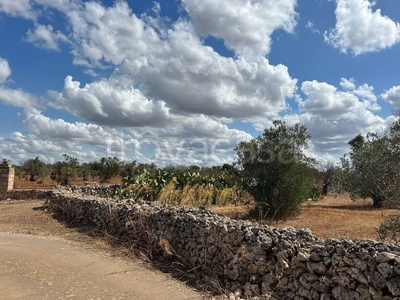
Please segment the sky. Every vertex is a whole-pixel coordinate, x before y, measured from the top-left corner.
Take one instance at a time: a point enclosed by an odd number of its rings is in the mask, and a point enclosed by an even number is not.
[[[237,143],[256,137],[276,119],[284,120],[289,126],[299,122],[306,126],[312,137],[307,154],[316,158],[322,163],[335,160],[349,150],[348,141],[360,133],[385,132],[400,114],[400,2],[396,0],[190,0],[132,1],[30,0],[0,0],[0,157],[18,164],[27,159],[38,157],[49,163],[61,160],[63,152],[76,157],[82,162],[96,160],[106,156],[115,156],[123,160],[135,160],[159,165],[217,165],[234,162]]]

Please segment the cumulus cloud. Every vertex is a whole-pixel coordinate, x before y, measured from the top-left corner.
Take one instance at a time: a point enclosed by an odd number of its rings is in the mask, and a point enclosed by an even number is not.
[[[271,48],[271,35],[279,28],[291,33],[296,25],[295,0],[272,1],[268,0],[252,1],[248,0],[218,1],[182,0],[182,8],[188,12],[189,18],[182,18],[171,24],[160,17],[161,6],[156,2],[149,14],[138,15],[132,12],[127,2],[118,0],[109,8],[99,2],[67,0],[31,0],[28,4],[44,10],[56,9],[64,13],[68,24],[68,37],[49,26],[36,24],[28,33],[26,40],[43,49],[58,50],[61,42],[70,42],[75,64],[93,73],[103,69],[112,75],[85,83],[66,75],[63,89],[49,92],[51,107],[66,111],[80,118],[82,122],[70,122],[45,116],[40,110],[44,100],[22,91],[0,87],[0,101],[7,105],[37,108],[23,110],[19,118],[27,131],[17,131],[3,138],[8,142],[0,144],[0,152],[21,159],[46,154],[46,158],[61,159],[60,153],[69,153],[84,161],[98,159],[104,155],[149,162],[156,161],[158,165],[231,162],[234,157],[234,148],[239,141],[250,139],[250,134],[238,129],[232,129],[228,122],[252,122],[260,131],[288,108],[287,99],[293,97],[298,99],[299,113],[282,117],[289,123],[300,122],[306,125],[313,137],[312,151],[327,160],[348,150],[347,142],[359,133],[385,130],[393,118],[384,119],[373,112],[380,109],[373,87],[367,84],[357,85],[355,79],[342,78],[338,87],[324,82],[312,81],[303,82],[300,87],[304,100],[297,92],[297,80],[291,77],[285,65],[272,65],[266,57]],[[325,34],[327,41],[344,51],[352,51],[356,54],[368,52],[370,43],[377,49],[385,48],[385,35],[391,35],[388,24],[396,24],[378,11],[373,12],[368,1],[338,1],[336,28]],[[209,35],[222,39],[237,57],[223,57],[212,48],[205,45],[203,39]],[[400,87],[394,87],[380,96],[391,104],[400,104]],[[0,84],[12,74],[0,58]],[[353,35],[356,29],[361,32],[360,39],[372,36],[372,40],[362,43]],[[377,28],[383,28],[384,33],[378,38]],[[343,23],[345,19],[350,21],[347,31]],[[314,31],[313,23],[309,20],[308,28]],[[361,10],[361,17],[356,16],[355,10]],[[343,14],[344,9],[350,10],[349,15]],[[359,18],[368,23],[358,22]]]
[[[364,109],[364,110],[355,111],[350,114],[345,114],[328,118],[316,114],[306,113],[298,116],[298,118],[308,129],[312,137],[313,151],[320,155],[325,155],[328,153],[332,155],[341,155],[349,150],[348,141],[349,141],[359,134],[365,134],[369,132],[384,132],[393,121],[394,120],[390,117],[386,119],[376,115],[372,112]],[[287,116],[287,118],[291,118],[291,116]]]
[[[291,33],[296,25],[296,18],[297,14],[295,11],[297,1],[293,0],[279,0],[281,1],[269,0],[254,1],[248,0],[224,0],[220,1],[206,0],[182,0],[183,5],[193,21],[196,30],[203,36],[211,35],[215,37],[223,40],[226,46],[234,51],[238,55],[249,57],[257,57],[268,54],[270,50],[272,33],[278,29],[282,29]]]
[[[33,0],[35,3],[43,6],[47,8],[53,8],[63,12],[67,12],[71,10],[72,9],[76,9],[81,5],[81,1],[79,0]]]
[[[33,44],[35,47],[50,50],[54,50],[59,51],[59,42],[67,42],[68,38],[64,34],[59,31],[54,31],[52,25],[47,25],[47,26],[38,24],[33,30],[29,29],[26,36],[26,41]]]
[[[12,133],[7,139],[10,145],[21,144],[22,154],[29,150],[33,153],[39,152],[43,149],[39,142],[45,142],[47,152],[54,156],[52,145],[62,145],[61,150],[56,148],[64,153],[70,151],[82,161],[98,159],[103,156],[116,156],[123,160],[136,160],[144,162],[156,162],[160,165],[202,163],[208,162],[212,164],[227,162],[233,160],[233,148],[241,141],[252,137],[247,133],[236,129],[230,129],[225,125],[213,120],[206,116],[188,117],[183,117],[172,125],[161,128],[133,128],[125,130],[119,130],[94,124],[79,122],[72,123],[59,119],[55,120],[43,115],[38,109],[25,109],[20,117],[20,122],[28,127],[30,134],[26,136],[19,132]],[[83,154],[86,152],[92,154],[88,156]]]
[[[390,90],[384,92],[381,96],[384,100],[397,108],[400,108],[400,86],[393,86],[393,87],[389,89]]]
[[[54,120],[41,114],[40,110],[34,109],[25,109],[20,117],[21,122],[26,125],[31,131],[33,133],[46,139],[57,140],[66,140],[78,142],[83,142],[94,145],[104,145],[108,139],[117,138],[102,128],[102,127],[95,124],[88,124],[81,122],[70,123],[60,119]]]
[[[34,11],[30,0],[1,0],[0,3],[0,11],[13,17],[21,17],[27,19],[36,20],[36,14]]]
[[[325,118],[334,118],[340,116],[352,114],[364,109],[371,110],[378,110],[381,108],[376,104],[377,99],[372,87],[365,84],[358,87],[349,80],[342,78],[341,85],[351,90],[343,91],[339,90],[334,86],[324,82],[319,82],[315,80],[311,81],[306,81],[302,83],[301,90],[306,96],[306,100],[300,100],[299,105],[300,109],[305,112],[321,116]]]
[[[300,114],[288,114],[282,117],[282,120],[291,125],[299,122],[306,126],[312,138],[308,154],[316,158],[321,162],[332,161],[336,160],[345,153],[349,151],[348,141],[349,141],[359,134],[365,135],[369,132],[376,132],[381,133],[385,132],[396,119],[395,117],[391,116],[384,118],[376,115],[372,112],[366,109],[362,109],[349,113],[337,114],[330,117],[323,116],[319,114],[308,112],[304,112]],[[261,121],[255,124],[255,128],[260,131],[271,126],[273,124],[269,119],[263,122]]]
[[[7,60],[0,57],[0,84],[5,82],[9,76],[10,76],[12,72]]]
[[[356,87],[354,78],[349,79],[343,78],[341,78],[340,86],[344,89],[349,90],[354,90]]]
[[[5,137],[6,144],[5,142],[0,145],[0,149],[4,157],[12,158],[14,163],[21,163],[25,160],[29,158],[37,157],[41,157],[44,161],[51,162],[55,159],[48,159],[52,156],[61,156],[61,154],[67,152],[72,151],[71,147],[77,146],[72,143],[66,143],[64,144],[41,139],[34,134],[24,134],[18,131],[16,131]]]
[[[96,107],[94,114],[103,115],[102,120],[107,115],[114,116],[116,112],[107,111],[112,101],[108,104],[95,89],[105,89],[120,88],[119,80],[125,81],[130,77],[130,86],[138,87],[134,95],[130,93],[130,99],[135,98],[147,107],[144,117],[149,114],[149,105],[154,105],[154,109],[161,114],[160,121],[167,117],[167,110],[182,114],[187,113],[204,114],[229,118],[249,118],[255,115],[276,115],[287,108],[285,99],[292,96],[296,88],[296,80],[289,75],[287,67],[282,65],[272,66],[264,56],[250,62],[243,58],[234,59],[221,56],[210,47],[205,46],[195,32],[191,24],[182,20],[177,21],[168,31],[153,27],[153,22],[147,23],[147,18],[140,18],[133,14],[126,2],[116,2],[114,6],[107,8],[98,3],[86,2],[83,10],[73,10],[67,14],[73,30],[72,35],[74,46],[75,63],[90,68],[107,65],[115,68],[114,80],[95,82],[90,85],[90,94],[96,94],[96,99],[102,103],[102,110]],[[66,91],[71,90],[66,85],[64,93],[64,106],[73,105],[74,101],[69,102]],[[87,104],[94,101],[86,98],[81,105]],[[136,125],[140,120],[136,122],[131,117],[130,122]],[[130,105],[119,108],[130,110]],[[126,111],[126,115],[131,115],[132,111]],[[89,121],[98,121],[90,117]],[[80,116],[87,113],[81,111]]]
[[[54,107],[65,109],[78,116],[86,120],[99,124],[117,126],[148,126],[146,125],[160,126],[165,125],[169,117],[169,110],[162,101],[152,101],[147,99],[139,90],[132,88],[129,80],[125,81],[120,76],[119,80],[109,79],[105,79],[88,84],[81,88],[79,81],[73,81],[73,77],[69,76],[65,79],[65,85],[62,93],[54,92],[49,93],[55,100]]]
[[[3,104],[18,107],[24,107],[39,106],[43,103],[43,99],[39,98],[20,89],[17,90],[4,87],[0,87],[0,100]]]
[[[300,114],[287,114],[281,118],[290,125],[300,122],[306,126],[312,137],[312,142],[309,153],[313,155],[321,161],[335,160],[349,150],[348,142],[359,134],[366,134],[369,132],[376,132],[381,133],[385,132],[396,119],[393,115],[386,118],[376,115],[374,111],[380,108],[376,103],[377,97],[374,93],[373,87],[366,84],[358,86],[355,83],[355,79],[350,79],[342,78],[340,84],[341,88],[329,84],[324,82],[312,81],[303,82],[301,88],[302,92],[306,95],[305,99],[299,99]],[[255,128],[260,131],[264,128],[272,125],[271,119],[264,121],[260,120],[255,124]]]
[[[400,24],[395,22],[387,16],[382,15],[380,9],[373,11],[372,8],[375,3],[367,0],[337,0],[337,6],[335,12],[337,21],[335,28],[325,32],[325,41],[344,53],[351,51],[355,56],[369,52],[375,52],[392,46],[400,41]]]

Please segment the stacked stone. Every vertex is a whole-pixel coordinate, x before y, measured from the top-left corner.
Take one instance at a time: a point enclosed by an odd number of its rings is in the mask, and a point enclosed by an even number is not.
[[[61,188],[53,191],[51,203],[56,213],[63,214],[72,221],[92,226],[106,231],[124,241],[135,242],[179,259],[188,268],[197,270],[216,277],[229,289],[244,298],[259,296],[270,299],[400,299],[400,246],[383,244],[372,241],[361,241],[349,239],[322,241],[312,235],[310,230],[297,231],[293,228],[279,229],[246,221],[236,221],[216,214],[207,209],[199,209],[167,206],[153,202],[135,202],[131,200],[114,200],[84,195],[71,190],[67,191]]]
[[[7,200],[7,192],[12,190],[14,186],[14,169],[10,163],[6,160],[3,160],[2,164],[0,164],[0,201],[3,200]]]
[[[88,195],[105,197],[109,198],[114,196],[116,194],[116,190],[121,186],[116,184],[110,185],[101,185],[97,183],[93,182],[94,183],[90,183],[86,182],[84,186],[74,186],[70,185],[68,186],[64,186],[60,185],[56,187],[55,188],[56,191],[62,191],[63,193]]]
[[[380,243],[370,240],[361,240],[345,238],[340,240],[332,239],[326,240],[324,244],[314,246],[309,253],[302,253],[291,262],[292,268],[281,281],[282,286],[279,287],[279,293],[295,300],[298,295],[306,299],[380,299],[384,300],[395,299],[400,300],[400,246]]]
[[[52,194],[51,190],[41,190],[23,189],[20,189],[16,190],[12,190],[7,192],[7,197],[8,199],[19,200],[30,200],[45,199],[50,198],[51,192]]]

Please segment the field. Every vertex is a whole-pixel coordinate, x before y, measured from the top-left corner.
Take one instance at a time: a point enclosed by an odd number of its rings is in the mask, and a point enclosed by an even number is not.
[[[49,176],[45,178],[43,183],[38,183],[35,181],[32,182],[23,178],[18,178],[16,175],[14,182],[14,188],[17,189],[50,189],[56,186],[57,182],[56,181],[52,181]],[[76,185],[81,186],[85,185],[85,181],[80,178],[81,177],[78,177],[71,181],[71,185]],[[112,178],[108,184],[118,184],[122,183],[122,182],[121,178]],[[91,178],[90,177],[89,182],[99,182],[101,181],[97,178]]]
[[[367,200],[359,200],[354,202],[346,195],[341,195],[337,197],[330,195],[317,202],[309,201],[302,206],[302,214],[295,218],[285,221],[274,222],[267,220],[261,220],[261,222],[272,226],[281,228],[291,226],[297,229],[306,228],[310,228],[315,235],[323,239],[330,238],[352,237],[362,239],[377,239],[378,235],[376,230],[383,220],[383,217],[392,214],[400,214],[400,210],[381,208],[383,209],[376,209],[372,207],[372,202]],[[210,207],[212,210],[218,213],[223,214],[235,219],[242,219],[247,217],[249,211],[253,207],[250,205],[245,205],[237,206],[230,205]],[[30,182],[23,179],[15,178],[15,189],[47,189],[55,186],[57,182],[52,182],[50,178],[46,178],[44,184],[39,184],[35,182]],[[79,185],[83,185],[86,183],[78,177],[72,184]],[[119,178],[113,178],[110,183],[116,184],[121,183]]]
[[[276,222],[262,219],[261,223],[280,228],[291,226],[297,229],[306,228],[310,228],[315,235],[323,239],[332,238],[351,237],[361,239],[377,239],[378,235],[376,230],[383,220],[383,216],[394,214],[400,214],[400,210],[390,209],[377,209],[372,207],[372,201],[366,200],[351,201],[347,195],[343,195],[336,197],[330,195],[317,202],[311,201],[302,205],[302,214],[295,218],[285,221]],[[224,207],[212,207],[215,212],[223,214],[236,219],[241,219],[245,218],[250,208],[247,206],[228,206]]]

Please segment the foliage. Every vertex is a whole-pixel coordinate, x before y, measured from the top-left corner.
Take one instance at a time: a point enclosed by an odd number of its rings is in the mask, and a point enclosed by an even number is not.
[[[333,179],[334,188],[338,193],[348,192],[353,200],[359,197],[365,199],[370,197],[373,201],[373,206],[378,208],[383,206],[385,201],[400,201],[400,178],[399,174],[400,168],[400,122],[395,122],[390,129],[390,133],[379,135],[375,133],[368,133],[365,137],[358,135],[349,142],[351,148],[350,152],[345,155],[341,158],[341,168],[336,173]]]
[[[93,178],[98,175],[97,174],[97,173],[94,167],[93,168],[94,163],[84,163],[79,166],[79,170],[78,171],[83,181],[88,181],[90,176],[91,177]]]
[[[183,205],[223,205],[234,202],[239,202],[243,198],[250,203],[249,196],[237,185],[240,180],[236,177],[239,173],[233,166],[227,165],[220,167],[205,168],[201,169],[197,167],[186,167],[174,168],[170,166],[163,169],[150,169],[137,167],[134,172],[133,176],[127,176],[123,178],[123,184],[118,193],[123,198],[130,198],[159,201],[165,203]]]
[[[69,185],[71,180],[75,177],[78,171],[79,165],[78,159],[63,153],[64,161],[59,161],[52,165],[52,171],[50,175],[50,176],[53,181],[57,181],[59,184],[68,185]]]
[[[109,180],[113,177],[119,175],[121,167],[121,163],[119,159],[116,157],[110,158],[112,157],[106,157],[108,158],[102,157],[98,166],[98,175],[100,178],[102,182],[109,182]]]
[[[265,129],[262,135],[247,142],[241,142],[236,149],[237,159],[237,165],[242,169],[242,173],[245,179],[244,183],[250,193],[258,203],[258,214],[264,216],[269,216],[276,219],[288,218],[297,215],[300,211],[300,204],[308,198],[310,191],[314,185],[314,181],[311,173],[310,168],[316,162],[305,156],[304,151],[307,147],[310,136],[305,126],[298,123],[291,127],[287,126],[284,122],[276,120],[271,128]]]
[[[34,158],[36,159],[29,159],[24,162],[21,167],[21,176],[29,175],[29,181],[34,181],[39,178],[40,179],[42,179],[47,176],[50,172],[49,168],[48,168],[44,162],[39,159],[39,157]]]
[[[308,197],[309,200],[317,201],[322,199],[322,194],[320,188],[316,185],[315,185],[310,189]]]
[[[383,241],[389,242],[400,243],[400,215],[387,215],[389,216],[384,216],[384,220],[383,221],[380,225],[378,229],[379,239]]]
[[[132,177],[135,175],[135,171],[138,167],[138,165],[137,161],[134,161],[130,162],[121,162],[121,166],[120,175],[122,178],[127,177]]]

